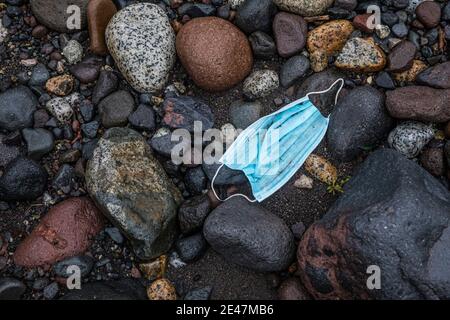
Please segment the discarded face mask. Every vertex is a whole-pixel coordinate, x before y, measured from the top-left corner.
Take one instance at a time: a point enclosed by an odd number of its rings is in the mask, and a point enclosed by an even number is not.
[[[309,97],[314,94],[322,94],[332,90],[336,84],[341,83],[334,102],[337,103],[339,95],[344,85],[344,79],[337,79],[327,90],[309,93],[304,97],[286,106],[274,113],[260,119],[243,131],[218,162],[222,163],[211,182],[212,191],[217,199],[223,202],[235,197],[243,197],[251,202],[261,202],[269,197],[286,184],[297,172],[309,156],[318,146],[325,136],[329,123],[329,117],[324,117],[311,101]],[[214,184],[219,172],[225,165],[231,169],[243,171],[249,181],[255,199],[251,199],[243,194],[236,194],[224,199],[219,198],[214,188]]]

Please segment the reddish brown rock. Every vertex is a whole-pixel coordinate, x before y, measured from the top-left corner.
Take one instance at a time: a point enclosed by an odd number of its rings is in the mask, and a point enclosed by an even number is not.
[[[206,90],[215,92],[227,90],[231,88],[240,82],[250,73],[253,63],[253,58],[251,48],[247,36],[231,23],[225,20],[214,17],[206,17],[193,19],[183,26],[177,36],[176,45],[178,55],[183,65],[195,83],[200,87]]]
[[[417,78],[418,83],[436,88],[445,89],[450,89],[450,61],[445,63],[439,64],[427,69],[419,74]]]
[[[69,94],[73,91],[74,85],[74,79],[72,76],[68,75],[62,75],[60,76],[54,77],[49,79],[46,84],[46,90],[50,93],[54,94],[58,96],[65,96]]]
[[[388,56],[389,67],[389,71],[394,72],[400,72],[408,70],[412,67],[413,63],[417,50],[416,46],[410,41],[402,41],[394,47],[391,52]]]
[[[360,14],[362,15],[358,15],[353,19],[353,23],[354,27],[358,29],[367,33],[372,33],[374,30],[374,28],[369,28],[368,23],[367,23],[369,18],[373,15],[371,14]]]
[[[433,1],[423,1],[416,9],[416,15],[418,20],[427,28],[433,28],[437,26],[439,24],[441,16],[441,8],[439,4]]]
[[[450,120],[450,110],[449,106],[450,96],[450,89],[435,89],[423,86],[409,86],[387,92],[386,106],[392,117],[399,119],[412,120],[441,123],[446,122]]]
[[[375,72],[383,70],[386,64],[386,57],[382,49],[376,44],[372,38],[363,39],[356,37],[348,40],[335,62],[337,68],[354,72]]]
[[[90,48],[92,52],[98,55],[106,55],[108,52],[108,50],[105,39],[105,31],[108,24],[110,20],[114,15],[118,11],[112,0],[90,0],[88,5],[87,12],[87,18],[89,30],[90,42]]]
[[[335,54],[341,50],[354,30],[352,23],[346,20],[333,20],[322,25],[316,28],[309,32],[307,42],[307,46],[308,50],[311,54],[317,51],[322,51],[329,55]]]
[[[92,201],[88,198],[70,198],[53,207],[41,220],[41,221],[28,237],[24,239],[17,249],[14,255],[14,264],[29,268],[41,266],[49,266],[66,258],[80,254],[86,251],[90,247],[92,238],[103,228],[103,219],[101,214]]]
[[[308,29],[306,21],[300,16],[284,12],[280,12],[275,17],[273,23],[273,30],[279,55],[284,58],[288,58],[299,52],[305,47]]]
[[[310,294],[316,299],[376,299],[383,300],[448,299],[450,295],[450,271],[448,264],[450,237],[449,220],[450,194],[441,183],[418,165],[393,149],[379,149],[371,154],[359,168],[357,172],[345,186],[345,191],[320,221],[313,224],[302,238],[297,254],[301,281]]]
[[[279,300],[297,301],[300,300],[310,300],[309,296],[304,288],[301,284],[299,279],[297,278],[289,278],[283,282],[280,286],[278,290],[278,296]]]

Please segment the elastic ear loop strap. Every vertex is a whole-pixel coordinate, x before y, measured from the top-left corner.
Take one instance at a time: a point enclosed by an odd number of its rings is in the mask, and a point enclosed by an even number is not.
[[[241,197],[245,198],[248,202],[254,203],[258,201],[255,199],[251,199],[247,196],[243,194],[235,194],[225,199],[221,199],[218,195],[214,187],[215,181],[220,171],[224,166],[224,164],[222,164],[217,170],[212,180],[211,184],[211,188],[215,197],[221,202],[225,202],[233,198],[237,197]],[[345,84],[345,80],[341,78],[337,80],[327,89],[322,91],[312,92],[308,93],[306,96],[309,100],[309,96],[315,94],[321,94],[326,93],[332,89],[337,83],[341,82],[341,85],[336,95],[335,102],[336,105],[341,91],[342,91]]]
[[[248,201],[252,203],[254,203],[258,201],[255,199],[251,199],[247,196],[243,194],[235,194],[225,199],[221,199],[216,192],[214,188],[214,184],[217,177],[220,171],[224,166],[224,164],[222,164],[217,170],[214,177],[213,178],[211,183],[211,187],[214,195],[220,202],[225,202],[233,198],[238,197],[242,197],[246,199]]]
[[[337,80],[327,89],[322,91],[312,92],[308,93],[306,96],[309,100],[309,97],[310,95],[321,94],[329,92],[337,83],[341,82],[340,88],[339,89],[336,95],[335,100],[335,105],[336,105],[340,94],[345,84],[345,83],[344,79],[341,78]]]

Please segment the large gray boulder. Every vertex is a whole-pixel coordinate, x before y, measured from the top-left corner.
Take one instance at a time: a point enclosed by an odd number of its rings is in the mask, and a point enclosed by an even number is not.
[[[179,192],[169,179],[161,165],[153,156],[150,148],[142,136],[135,131],[125,128],[112,128],[106,132],[98,144],[91,159],[88,163],[86,173],[86,182],[89,193],[108,218],[129,238],[136,254],[140,259],[147,260],[157,257],[169,250],[176,236],[176,225],[177,209],[182,200]]]
[[[157,5],[152,3],[136,3],[128,6],[117,12],[110,21],[105,33],[106,41],[110,54],[114,59],[118,68],[126,79],[135,90],[141,92],[152,92],[162,90],[168,79],[169,73],[174,65],[176,59],[175,40],[175,34],[165,11]]]
[[[350,91],[350,93],[341,99],[331,114],[329,128],[327,134],[328,145],[332,153],[337,160],[344,161],[350,161],[360,154],[363,150],[371,148],[375,146],[385,138],[393,127],[394,122],[387,112],[384,105],[385,99],[384,95],[373,87],[367,86],[363,86]]]
[[[62,33],[69,32],[77,32],[87,27],[87,8],[89,0],[57,0],[59,1],[51,0],[30,0],[30,3],[33,13],[37,20],[49,28]],[[69,6],[75,6],[79,9],[79,24],[80,29],[68,29],[68,22],[75,22],[77,18],[78,9],[75,11]]]
[[[297,255],[302,282],[311,294],[318,299],[450,299],[450,270],[448,266],[450,259],[450,193],[441,183],[419,166],[396,151],[389,149],[383,149],[373,153],[359,169],[345,188],[345,192],[337,201],[324,218],[310,227],[305,234],[299,246]],[[370,275],[366,272],[370,266],[379,266],[381,273],[381,290],[368,290],[367,281]]]
[[[293,235],[283,220],[269,212],[257,204],[252,204],[242,198],[232,198],[221,205],[210,214],[205,222],[203,232],[206,239],[213,249],[220,253],[224,258],[236,264],[258,271],[280,271],[285,269],[291,264],[295,248]]]

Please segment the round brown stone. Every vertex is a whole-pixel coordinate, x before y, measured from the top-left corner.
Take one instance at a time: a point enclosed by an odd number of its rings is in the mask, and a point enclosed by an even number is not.
[[[41,221],[28,237],[20,243],[14,255],[14,264],[29,268],[41,266],[50,266],[59,261],[85,252],[89,247],[93,238],[103,228],[103,219],[101,214],[92,201],[88,198],[71,198],[60,203],[52,208],[41,220]]]
[[[49,79],[46,83],[46,89],[49,93],[54,94],[58,96],[66,96],[72,92],[74,88],[75,83],[74,82],[74,78],[70,75],[60,75],[62,76],[57,76]]]
[[[227,90],[241,82],[251,71],[253,63],[253,58],[250,44],[246,36],[236,27],[231,23],[225,20],[215,17],[206,17],[193,19],[183,26],[177,36],[176,45],[178,55],[183,65],[193,80],[199,87],[209,91],[217,92]]]

